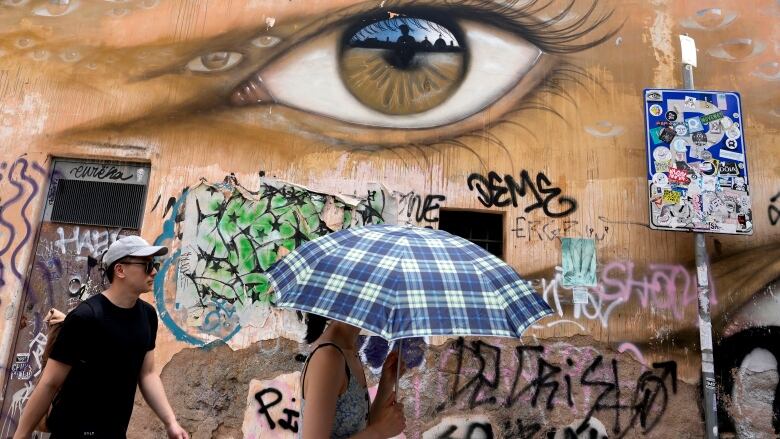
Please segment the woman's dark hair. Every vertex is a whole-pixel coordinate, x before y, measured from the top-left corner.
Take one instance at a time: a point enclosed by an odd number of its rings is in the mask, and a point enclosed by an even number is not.
[[[322,334],[328,321],[328,319],[322,316],[316,314],[308,313],[306,315],[306,320],[307,332],[305,338],[306,342],[310,344],[317,340]]]

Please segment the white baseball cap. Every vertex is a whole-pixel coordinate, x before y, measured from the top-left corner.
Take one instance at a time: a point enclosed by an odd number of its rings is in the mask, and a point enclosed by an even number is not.
[[[137,256],[141,257],[152,256],[160,256],[168,253],[168,248],[164,246],[152,246],[145,240],[139,236],[132,235],[122,237],[111,244],[103,256],[102,262],[105,267],[109,266],[113,263],[127,256]]]

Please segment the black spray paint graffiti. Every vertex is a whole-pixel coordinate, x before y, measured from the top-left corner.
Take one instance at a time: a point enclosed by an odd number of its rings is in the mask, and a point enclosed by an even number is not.
[[[769,351],[776,359],[780,361],[780,327],[774,326],[749,328],[722,340],[715,347],[715,370],[717,382],[720,386],[718,400],[718,410],[719,432],[735,433],[735,420],[732,416],[737,410],[730,410],[724,402],[731,399],[735,384],[735,370],[739,370],[745,357],[755,349],[763,349]],[[780,434],[780,383],[775,389],[774,399],[772,403],[772,414],[771,425],[776,435]]]
[[[574,235],[578,237],[584,237],[594,239],[599,242],[604,240],[607,236],[609,232],[609,226],[601,226],[596,228],[589,226],[579,226],[579,221],[567,220],[549,220],[545,221],[537,220],[530,220],[523,216],[515,218],[515,228],[510,230],[515,233],[516,238],[521,239],[547,241],[559,240],[563,237]]]
[[[259,414],[264,415],[269,425],[272,430],[276,429],[277,425],[282,429],[297,433],[299,428],[297,419],[300,415],[299,411],[285,407],[282,411],[286,417],[274,421],[270,414],[269,410],[278,404],[282,401],[282,392],[275,388],[267,388],[257,392],[254,396],[260,406],[258,410]],[[290,400],[294,403],[297,399],[293,398]],[[266,395],[270,395],[266,401]]]
[[[418,223],[427,222],[434,223],[439,221],[438,213],[441,206],[440,204],[446,200],[445,195],[426,195],[425,197],[410,191],[409,193],[398,196],[399,211],[399,215],[403,216],[407,221],[415,221]]]
[[[768,214],[771,225],[777,225],[780,220],[780,207],[773,205],[776,201],[780,200],[780,192],[779,192],[770,199],[770,204],[768,208]]]
[[[602,412],[611,412],[614,416],[613,434],[617,437],[623,437],[638,425],[643,433],[648,433],[656,426],[664,414],[670,397],[666,381],[671,381],[672,393],[677,394],[677,365],[672,361],[652,364],[652,370],[645,371],[637,379],[629,398],[622,396],[627,385],[619,383],[618,362],[615,358],[605,363],[603,355],[596,355],[591,359],[577,360],[567,356],[564,365],[544,356],[545,350],[544,346],[516,346],[515,357],[518,363],[509,392],[500,402],[498,398],[501,387],[501,349],[479,340],[467,343],[461,338],[453,344],[457,357],[457,368],[453,386],[447,401],[437,406],[437,411],[442,411],[468,395],[467,405],[471,410],[484,405],[493,406],[499,404],[511,409],[520,399],[530,399],[530,405],[535,408],[541,405],[546,410],[552,410],[559,406],[574,408],[575,385],[582,391],[597,392],[597,397],[589,399],[587,411],[583,421],[574,431],[578,434],[587,429],[590,418]],[[477,361],[478,368],[465,383],[461,385],[461,375],[465,375],[464,366],[468,360]],[[530,367],[530,379],[523,377],[526,365],[532,365],[535,358],[536,368]]]
[[[126,175],[115,166],[105,164],[103,165],[80,165],[70,170],[71,177],[80,178],[93,178],[101,180],[115,180],[126,181],[134,177],[131,175]]]
[[[503,207],[511,205],[518,208],[518,198],[525,197],[530,191],[535,202],[525,207],[524,212],[529,213],[536,209],[541,208],[546,216],[554,218],[564,217],[574,212],[578,206],[575,199],[561,195],[562,191],[559,187],[553,187],[548,177],[542,172],[537,173],[535,183],[531,178],[527,170],[523,170],[520,174],[520,181],[515,180],[512,175],[505,175],[503,179],[495,172],[491,171],[486,177],[478,173],[471,174],[467,180],[469,190],[478,190],[478,200],[486,207]],[[558,211],[551,210],[551,203],[554,199],[563,210]]]
[[[453,425],[449,427],[442,433],[435,437],[437,439],[478,439],[476,438],[485,439],[493,439],[494,435],[492,427],[489,423],[475,422],[465,426],[465,434],[461,435],[458,431],[458,426]],[[457,433],[457,437],[452,435]]]

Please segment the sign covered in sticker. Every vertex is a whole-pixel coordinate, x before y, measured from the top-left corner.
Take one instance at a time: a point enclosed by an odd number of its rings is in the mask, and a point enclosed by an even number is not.
[[[753,234],[751,200],[742,121],[740,95],[735,92],[719,92],[690,90],[646,89],[644,93],[650,227],[659,230],[737,234]]]

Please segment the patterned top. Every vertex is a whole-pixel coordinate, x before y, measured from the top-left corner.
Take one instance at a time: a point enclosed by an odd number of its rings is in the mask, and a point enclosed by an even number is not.
[[[368,423],[370,403],[368,390],[360,385],[359,381],[350,370],[346,356],[339,346],[332,343],[322,343],[311,352],[305,363],[301,379],[301,390],[302,394],[301,407],[301,420],[305,415],[305,399],[303,395],[303,383],[308,363],[316,351],[324,346],[333,346],[345,357],[345,370],[347,375],[348,383],[345,393],[337,397],[336,408],[331,435],[331,439],[345,439],[365,429]],[[299,439],[303,436],[303,423],[299,431]]]

